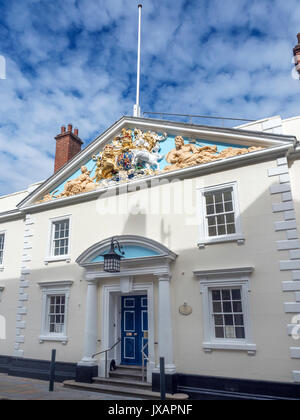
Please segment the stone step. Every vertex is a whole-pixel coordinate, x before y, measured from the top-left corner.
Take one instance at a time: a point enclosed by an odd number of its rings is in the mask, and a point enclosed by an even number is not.
[[[142,381],[142,371],[136,371],[132,369],[117,369],[113,371],[110,371],[109,373],[109,377],[112,378],[121,378],[125,379]],[[146,375],[146,371],[144,375],[145,377]]]
[[[107,393],[115,395],[122,395],[141,398],[141,399],[156,400],[160,399],[160,394],[156,392],[152,392],[151,390],[121,386],[118,387],[106,384],[99,384],[95,383],[89,384],[72,381],[66,381],[63,383],[65,387],[73,389],[90,391],[92,392]],[[185,400],[189,398],[187,394],[176,394],[172,395],[170,394],[166,394],[166,400],[173,400],[177,401],[181,400]]]
[[[151,384],[144,382],[135,380],[131,380],[122,378],[106,378],[97,377],[93,378],[93,383],[101,384],[105,384],[113,386],[129,387],[145,389],[150,389],[151,391]]]
[[[128,370],[133,371],[142,372],[142,366],[132,365],[118,365],[116,366],[117,370]],[[145,369],[146,371],[146,368]]]

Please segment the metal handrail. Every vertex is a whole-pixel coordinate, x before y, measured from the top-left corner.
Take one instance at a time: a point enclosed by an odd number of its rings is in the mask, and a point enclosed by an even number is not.
[[[145,365],[144,367],[145,361],[146,359],[147,363],[149,361],[149,357],[146,355],[145,350],[148,345],[148,341],[142,348],[141,353],[142,351],[142,382],[146,381],[145,380],[144,375],[144,371]]]
[[[158,115],[163,119],[164,116],[168,116],[185,117],[189,118],[191,124],[193,118],[209,119],[218,120],[222,121],[224,127],[224,121],[232,121],[251,122],[255,122],[255,120],[246,119],[242,118],[230,118],[226,117],[206,116],[202,115],[184,114],[173,113],[155,112],[146,111],[142,113],[144,114],[143,115],[149,114],[147,115]]]
[[[107,365],[107,353],[113,349],[121,342],[121,338],[118,338],[118,340],[114,345],[107,349],[97,353],[93,354],[92,357],[93,358],[98,355],[105,353],[105,378],[108,378]]]

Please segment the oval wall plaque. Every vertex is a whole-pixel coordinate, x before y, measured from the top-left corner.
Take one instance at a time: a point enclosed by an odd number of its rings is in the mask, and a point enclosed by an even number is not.
[[[179,307],[179,313],[182,315],[187,316],[192,314],[192,307],[185,303],[185,304]]]

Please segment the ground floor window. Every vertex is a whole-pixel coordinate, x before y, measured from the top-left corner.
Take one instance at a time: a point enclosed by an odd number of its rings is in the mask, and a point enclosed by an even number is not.
[[[0,266],[3,266],[3,262],[4,258],[3,259],[4,253],[4,249],[5,237],[5,233],[3,232],[1,233],[0,234]]]
[[[256,346],[253,342],[251,327],[251,315],[249,298],[250,284],[250,275],[253,271],[253,267],[246,267],[233,269],[196,271],[194,273],[200,280],[200,288],[202,295],[203,317],[204,336],[203,347],[204,351],[210,351],[217,349],[245,350],[251,353],[256,352]]]
[[[42,324],[41,329],[40,342],[47,341],[59,341],[66,342],[68,341],[67,334],[68,305],[70,293],[70,289],[73,282],[71,281],[65,281],[59,282],[53,281],[55,282],[43,282],[39,283],[42,290]]]
[[[242,300],[242,292],[241,288],[223,288],[219,289],[214,289],[210,290],[211,306],[211,311],[214,323],[214,331],[216,339],[245,339],[245,335],[244,316]]]
[[[48,296],[48,300],[47,304],[48,310],[48,325],[47,327],[48,333],[63,333],[65,329],[65,295],[55,295],[53,296]]]

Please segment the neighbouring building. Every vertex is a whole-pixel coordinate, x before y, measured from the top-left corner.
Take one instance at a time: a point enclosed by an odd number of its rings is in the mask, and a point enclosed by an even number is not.
[[[105,376],[105,353],[95,354],[113,347],[107,354],[107,370],[112,360],[123,366],[141,366],[144,359],[147,382],[157,388],[160,357],[164,357],[169,392],[184,391],[195,397],[201,389],[282,396],[300,396],[300,351],[298,325],[300,318],[300,247],[299,239],[300,191],[298,184],[300,176],[300,117],[283,120],[278,116],[235,128],[221,128],[142,118],[123,117],[82,150],[78,131],[70,125],[56,137],[55,172],[50,178],[23,191],[0,197],[0,314],[6,322],[6,338],[0,336],[0,371],[14,375],[46,378],[52,348],[57,349],[57,378],[88,382]],[[104,262],[113,238],[120,244],[123,253],[119,272],[105,271]]]

